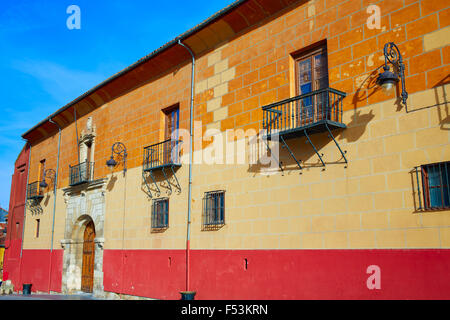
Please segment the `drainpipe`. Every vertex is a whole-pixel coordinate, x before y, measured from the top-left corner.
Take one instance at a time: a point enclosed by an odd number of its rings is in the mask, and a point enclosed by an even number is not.
[[[190,48],[182,43],[180,38],[177,43],[187,49],[190,54],[192,58],[191,84],[191,89],[190,112],[190,132],[189,155],[189,173],[188,196],[188,211],[187,226],[186,249],[186,291],[189,291],[190,285],[190,236],[191,214],[192,190],[192,173],[193,151],[193,119],[194,97],[194,91],[195,69],[195,57],[193,53]]]
[[[58,178],[59,166],[60,155],[61,135],[61,127],[55,122],[50,118],[49,117],[49,122],[57,126],[59,130],[58,146],[57,165],[54,182],[54,197],[53,218],[52,225],[51,246],[50,257],[49,278],[48,291],[50,294],[51,284],[51,280],[52,258],[53,245],[54,235],[55,216],[56,210],[56,195]]]
[[[124,282],[125,262],[126,257],[125,250],[125,219],[126,213],[127,187],[127,175],[125,175],[124,178],[124,190],[123,209],[122,230],[122,265],[121,280],[120,301],[122,298],[123,293],[124,295]]]

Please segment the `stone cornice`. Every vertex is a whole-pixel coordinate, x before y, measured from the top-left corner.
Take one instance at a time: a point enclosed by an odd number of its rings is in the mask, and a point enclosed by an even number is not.
[[[64,193],[65,202],[67,203],[68,199],[72,196],[77,195],[79,194],[84,195],[89,191],[91,191],[95,189],[100,189],[100,187],[103,195],[106,190],[106,187],[108,179],[106,178],[100,178],[102,179],[97,179],[90,182],[89,182],[74,186],[70,186],[62,189]]]

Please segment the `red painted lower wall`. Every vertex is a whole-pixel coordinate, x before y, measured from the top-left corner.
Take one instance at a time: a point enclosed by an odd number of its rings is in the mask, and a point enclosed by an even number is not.
[[[27,283],[32,284],[32,292],[40,291],[43,292],[48,292],[49,286],[50,283],[50,291],[61,292],[62,278],[62,274],[63,250],[53,250],[52,254],[50,250],[23,250],[22,257],[22,263],[20,271],[20,281],[15,283],[16,285],[16,290],[22,290],[22,284]],[[49,271],[50,265],[52,269],[51,273]],[[49,282],[49,277],[51,275],[51,282]],[[17,283],[20,285],[17,288]]]
[[[192,289],[198,290],[198,299],[446,299],[450,298],[450,250],[280,250],[214,251],[203,250],[192,253]],[[372,275],[366,273],[369,265],[377,265],[380,269],[381,289],[368,290],[367,279]],[[199,273],[202,269],[213,271]],[[246,271],[244,258],[248,261]]]
[[[4,260],[3,273],[3,280],[11,280],[13,284],[19,283],[20,279],[20,259],[21,239],[16,239],[12,240],[7,240],[5,244]]]
[[[450,250],[443,249],[383,250],[191,250],[191,290],[197,291],[196,299],[366,299],[450,299]],[[163,299],[180,299],[179,291],[185,290],[185,250],[125,250],[125,266],[123,280],[118,272],[122,272],[122,250],[104,250],[104,291],[121,292],[126,294]],[[367,268],[372,265],[379,266],[381,288],[370,290],[367,286],[367,280],[373,273],[367,273]]]
[[[105,250],[103,254],[104,288],[105,291],[120,293],[130,295],[163,299],[179,299],[180,296],[178,292],[185,290],[185,276],[186,272],[185,251],[181,250]]]
[[[202,300],[209,299],[217,300],[226,299],[260,300],[269,299],[450,299],[450,249],[422,249],[400,250],[379,249],[377,250],[191,250],[190,290],[197,291],[196,299]],[[180,299],[179,291],[185,291],[186,271],[185,250],[105,250],[103,263],[104,279],[104,290],[123,294],[161,299]],[[32,291],[48,291],[48,282],[50,259],[50,250],[23,250],[20,288],[23,283],[33,283]],[[54,250],[52,256],[52,268],[51,291],[61,292],[63,250]],[[367,268],[374,265],[379,267],[380,289],[368,289],[367,279],[372,276],[372,272],[367,273]]]

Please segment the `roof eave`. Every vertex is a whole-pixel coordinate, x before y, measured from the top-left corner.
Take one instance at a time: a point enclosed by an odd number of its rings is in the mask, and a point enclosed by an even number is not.
[[[22,139],[28,140],[27,137],[30,133],[49,121],[56,116],[95,92],[114,80],[133,70],[170,47],[177,44],[180,39],[182,41],[205,27],[227,13],[248,0],[238,0],[221,10],[203,22],[172,40],[162,46],[148,55],[142,58],[126,68],[107,79],[64,106],[34,126],[22,135]]]

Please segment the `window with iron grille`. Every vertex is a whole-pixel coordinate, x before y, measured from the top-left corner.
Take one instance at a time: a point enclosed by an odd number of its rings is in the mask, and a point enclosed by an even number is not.
[[[151,226],[153,232],[163,231],[168,228],[169,222],[168,218],[169,208],[169,199],[167,198],[164,198],[160,199],[155,199],[153,203],[152,209],[152,213]]]
[[[423,197],[423,209],[420,202],[419,209],[428,210],[450,209],[450,162],[441,162],[443,163],[438,163],[423,165],[417,168],[416,169],[417,179],[419,175],[418,171],[420,167],[421,184]]]
[[[215,230],[221,228],[225,223],[225,191],[222,190],[218,191],[206,192],[203,201],[203,207],[202,224],[203,230]]]

